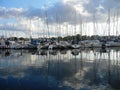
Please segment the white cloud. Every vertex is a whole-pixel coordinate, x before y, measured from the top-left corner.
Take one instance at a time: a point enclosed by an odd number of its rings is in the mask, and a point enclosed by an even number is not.
[[[56,36],[58,32],[60,34],[58,35],[64,36],[68,32],[67,29],[66,27],[65,29],[65,23],[69,26],[73,28],[73,31],[71,28],[67,28],[71,30],[69,30],[69,34],[73,35],[72,31],[73,32],[75,25],[77,28],[77,33],[81,32],[80,31],[80,27],[81,21],[84,23],[83,34],[85,34],[89,35],[89,32],[92,32],[90,33],[92,36],[93,32],[93,24],[92,26],[93,21],[95,21],[99,28],[97,28],[99,32],[103,32],[102,28],[100,28],[101,24],[107,24],[108,16],[108,10],[110,7],[111,11],[110,13],[111,17],[111,21],[113,21],[117,16],[118,13],[118,22],[119,21],[120,12],[119,14],[120,5],[120,0],[62,0],[54,4],[51,4],[51,2],[48,8],[46,5],[46,8],[40,8],[30,7],[29,9],[17,8],[12,8],[0,7],[0,18],[5,19],[9,18],[13,18],[16,19],[17,22],[10,25],[7,23],[11,23],[9,21],[5,24],[1,24],[0,27],[0,29],[17,31],[28,32],[34,34],[39,34],[40,36],[44,35],[47,36],[48,34],[48,29],[46,24],[48,21],[49,31],[49,32],[51,36]],[[115,23],[116,23],[117,19],[115,19]],[[101,25],[104,27],[105,27],[105,25]],[[62,31],[65,31],[63,34]],[[110,23],[113,24],[115,24],[114,23]],[[95,18],[94,16],[95,14]],[[31,24],[30,22],[31,20]],[[119,23],[118,24],[119,26]],[[63,28],[60,28],[61,27]]]
[[[3,19],[12,18],[17,18],[18,16],[22,16],[23,10],[24,12],[23,8],[12,8],[0,7],[0,18],[5,18]]]

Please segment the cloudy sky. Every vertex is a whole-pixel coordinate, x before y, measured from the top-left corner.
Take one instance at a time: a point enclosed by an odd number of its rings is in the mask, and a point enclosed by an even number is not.
[[[120,14],[119,10],[120,8],[120,0],[0,0],[0,35],[8,36],[28,37],[32,36],[33,37],[43,37],[58,36],[62,36],[78,34],[87,35],[118,35],[120,34],[119,30],[120,26],[120,22],[119,18]]]

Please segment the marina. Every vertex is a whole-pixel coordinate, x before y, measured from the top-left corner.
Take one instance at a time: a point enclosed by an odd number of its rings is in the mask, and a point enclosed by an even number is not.
[[[78,39],[76,44],[72,43],[75,41],[71,40],[68,41],[64,40],[58,41],[56,37],[56,40],[52,40],[51,38],[45,39],[47,40],[41,39],[36,39],[32,40],[34,39],[21,40],[23,41],[19,40],[10,40],[6,38],[1,37],[0,42],[0,49],[33,49],[42,50],[40,49],[52,50],[56,49],[57,50],[68,49],[66,50],[73,49],[88,48],[103,48],[116,47],[120,47],[120,43],[119,39],[109,40],[100,41],[102,40],[100,38],[99,40],[97,39],[90,40],[89,37],[86,41],[86,39],[81,41],[79,40]],[[75,37],[77,37],[76,35]],[[118,36],[117,38],[119,38]]]
[[[0,0],[0,90],[120,90],[120,0]]]

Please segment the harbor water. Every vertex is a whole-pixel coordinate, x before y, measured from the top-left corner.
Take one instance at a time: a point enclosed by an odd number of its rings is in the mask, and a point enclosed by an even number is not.
[[[107,49],[99,49],[95,48],[97,49],[89,49],[61,50],[63,51],[57,50],[41,50],[37,51],[31,50],[0,50],[0,90],[120,90],[120,52],[119,48]]]

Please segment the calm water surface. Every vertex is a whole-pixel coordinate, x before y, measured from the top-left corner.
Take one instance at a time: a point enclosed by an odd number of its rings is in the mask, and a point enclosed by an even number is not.
[[[0,90],[120,90],[120,51],[117,47],[116,49],[108,49],[104,50],[98,49],[92,50],[90,49],[76,50],[50,51],[38,51],[18,50],[3,50],[5,51],[0,50]]]

